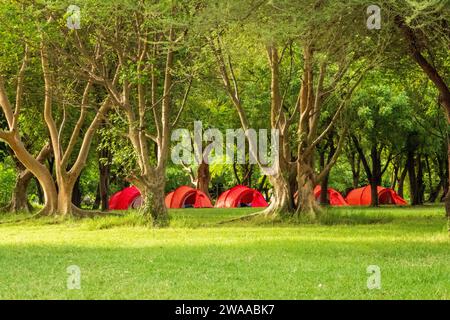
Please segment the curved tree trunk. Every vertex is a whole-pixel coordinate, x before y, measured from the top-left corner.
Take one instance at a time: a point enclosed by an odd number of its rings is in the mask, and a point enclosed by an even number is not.
[[[27,192],[28,186],[33,176],[31,172],[27,170],[22,170],[18,175],[14,188],[11,201],[9,205],[9,211],[14,213],[21,212],[28,212],[32,211],[32,207],[28,201]]]
[[[28,152],[25,148],[22,142],[15,136],[6,142],[8,142],[15,155],[20,162],[34,175],[39,182],[42,188],[44,196],[44,206],[40,213],[43,214],[52,214],[56,213],[57,209],[57,192],[55,183],[51,174],[48,169],[30,154]]]
[[[270,216],[274,217],[280,215],[290,214],[293,210],[293,204],[291,192],[289,182],[286,178],[285,172],[279,172],[275,175],[268,176],[269,181],[273,187],[273,193],[270,204],[262,213],[266,216]]]

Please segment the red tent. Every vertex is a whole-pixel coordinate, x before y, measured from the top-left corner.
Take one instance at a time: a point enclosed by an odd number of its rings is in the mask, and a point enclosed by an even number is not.
[[[349,205],[370,205],[371,201],[371,189],[370,185],[364,187],[352,190],[347,194],[346,200]],[[380,204],[386,204],[405,205],[408,203],[404,199],[399,196],[395,191],[391,189],[378,186],[377,189],[379,201]]]
[[[216,207],[221,208],[245,207],[243,206],[251,207],[267,207],[268,204],[260,192],[254,189],[249,188],[245,186],[239,185],[226,191],[220,195],[216,203]]]
[[[348,204],[344,198],[339,192],[334,189],[330,188],[328,188],[328,198],[330,205],[335,206],[347,206]],[[314,193],[316,200],[320,200],[321,186],[319,185],[314,188]]]
[[[184,208],[188,207],[199,208],[209,208],[213,207],[210,200],[205,193],[199,190],[186,186],[181,186],[167,195],[165,199],[165,203],[168,208]]]
[[[114,210],[126,210],[130,208],[138,208],[141,203],[141,197],[140,192],[135,186],[131,186],[124,189],[112,195],[109,201],[109,209]]]

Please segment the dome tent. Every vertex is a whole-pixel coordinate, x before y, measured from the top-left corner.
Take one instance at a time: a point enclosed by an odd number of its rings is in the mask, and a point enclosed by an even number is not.
[[[330,205],[335,206],[347,206],[348,204],[346,200],[344,198],[339,192],[332,188],[328,188],[328,198]],[[316,200],[320,200],[321,186],[319,185],[314,188],[314,193]]]
[[[142,200],[140,192],[135,186],[131,186],[124,189],[112,195],[109,201],[109,210],[120,210],[135,209],[141,206]]]
[[[371,205],[371,189],[370,184],[366,186],[361,188],[355,189],[349,192],[346,198],[347,203],[350,205]],[[398,195],[395,191],[391,189],[378,186],[377,188],[379,203],[381,204],[385,204],[406,205],[407,203],[403,198]]]
[[[238,185],[222,193],[219,197],[216,203],[216,208],[224,208],[247,207],[267,207],[268,203],[267,202],[259,191],[242,185]]]
[[[187,186],[182,186],[167,195],[165,199],[165,203],[168,208],[177,208],[192,207],[196,208],[209,207],[213,207],[208,197],[202,192]],[[112,210],[119,210],[136,209],[140,207],[142,203],[142,198],[139,190],[135,186],[131,186],[116,193],[110,198],[109,207]]]
[[[189,207],[196,208],[209,208],[213,207],[210,200],[205,193],[199,190],[192,188],[188,186],[182,186],[171,192],[166,196],[165,201],[167,208],[185,208]]]

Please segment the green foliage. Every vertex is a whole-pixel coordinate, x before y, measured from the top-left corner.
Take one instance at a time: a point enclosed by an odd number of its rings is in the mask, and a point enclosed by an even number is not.
[[[9,157],[5,163],[0,162],[0,206],[5,205],[10,201],[16,178],[16,174],[14,169],[14,165]]]
[[[95,45],[102,43],[105,49],[104,62],[111,74],[118,59],[112,48],[119,45],[132,54],[137,47],[136,40],[130,35],[136,32],[134,22],[137,15],[144,20],[141,31],[162,37],[157,42],[161,54],[146,61],[144,74],[139,74],[137,61],[126,58],[120,76],[120,83],[143,84],[149,86],[151,73],[149,65],[155,63],[153,74],[161,81],[167,46],[167,32],[172,25],[180,37],[175,46],[176,64],[171,71],[176,83],[172,89],[171,123],[175,120],[184,97],[187,79],[192,79],[192,87],[177,126],[192,129],[194,120],[202,120],[204,128],[235,129],[241,126],[237,113],[217,76],[217,63],[207,40],[220,34],[224,52],[235,72],[241,100],[252,128],[268,128],[270,119],[270,72],[267,60],[266,45],[276,45],[281,54],[280,79],[283,95],[283,106],[296,124],[298,113],[293,110],[301,86],[303,67],[303,50],[306,44],[313,42],[317,60],[313,68],[316,74],[321,63],[327,61],[327,75],[324,80],[324,87],[331,85],[340,67],[348,67],[348,73],[338,85],[336,92],[324,102],[320,117],[322,128],[329,122],[358,71],[382,55],[383,65],[376,64],[373,70],[357,89],[344,118],[339,121],[334,134],[338,135],[348,126],[351,134],[357,135],[366,151],[374,144],[383,146],[382,163],[386,162],[389,154],[397,155],[394,165],[404,166],[404,154],[412,145],[429,163],[427,194],[445,174],[446,141],[448,130],[445,117],[438,103],[438,93],[420,69],[410,60],[408,48],[395,21],[398,16],[419,35],[418,45],[424,54],[441,72],[448,84],[450,66],[448,24],[450,8],[448,0],[409,1],[383,0],[378,2],[382,9],[382,30],[366,29],[366,2],[360,0],[319,2],[312,0],[298,2],[285,0],[256,2],[251,0],[233,1],[144,1],[80,0],[75,4],[81,8],[81,30],[66,30],[67,1],[40,0],[25,6],[15,0],[0,1],[0,68],[10,100],[14,105],[16,76],[22,60],[26,43],[30,49],[30,62],[26,72],[24,102],[19,119],[21,136],[30,152],[35,154],[49,138],[42,117],[44,94],[39,54],[40,43],[43,37],[53,50],[52,62],[56,86],[54,101],[54,116],[59,127],[65,110],[67,124],[60,134],[65,146],[79,114],[79,102],[86,73],[83,69],[89,57],[77,54],[79,40],[88,52],[94,52]],[[127,136],[129,123],[125,115],[115,109],[108,115],[107,123],[102,127],[81,179],[82,195],[95,196],[98,180],[97,150],[109,148],[113,154],[111,162],[112,190],[116,192],[137,169],[135,153]],[[344,192],[352,183],[352,174],[347,159],[341,156],[331,173],[330,186]],[[237,184],[232,166],[213,163],[211,167],[212,185],[216,191],[220,185],[225,189]],[[171,165],[166,173],[168,192],[183,184],[190,184],[190,179],[183,168]],[[8,154],[4,143],[0,141],[0,157],[2,190],[11,190],[14,180],[8,163],[2,163]],[[90,99],[93,109],[105,98],[107,92],[97,82]],[[297,126],[293,124],[289,130],[291,148],[295,151],[298,143]],[[146,110],[145,119],[147,132],[155,133],[151,110]],[[386,170],[383,183],[388,184],[394,168],[393,164]],[[129,101],[134,109],[138,103],[134,88]],[[253,182],[262,180],[258,169],[253,171]],[[156,161],[156,151],[152,147],[149,151],[152,164]],[[6,128],[5,118],[0,114],[0,128]],[[163,96],[160,84],[156,93]],[[362,172],[361,181],[367,179]],[[47,19],[50,12],[53,20]]]
[[[189,177],[187,173],[183,171],[179,168],[175,166],[171,166],[167,169],[166,174],[166,192],[170,192],[183,185],[191,185],[190,177]]]
[[[363,86],[355,95],[349,112],[353,112],[353,131],[358,131],[366,142],[372,145],[377,143],[388,146],[395,150],[401,150],[404,146],[405,137],[413,130],[413,125],[412,121],[413,109],[406,93],[393,85],[385,84],[381,84],[379,78],[370,78],[364,82]]]

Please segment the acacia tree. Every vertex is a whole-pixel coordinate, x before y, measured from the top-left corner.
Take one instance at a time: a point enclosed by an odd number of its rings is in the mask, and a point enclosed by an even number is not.
[[[42,187],[45,198],[45,205],[41,213],[66,215],[84,213],[79,209],[72,205],[72,194],[74,186],[80,175],[86,161],[93,136],[99,124],[110,106],[108,98],[93,113],[89,101],[90,95],[94,79],[90,78],[84,81],[77,76],[75,80],[84,84],[84,90],[74,98],[78,101],[80,110],[78,119],[73,127],[66,146],[63,140],[63,136],[67,125],[66,111],[64,107],[59,125],[55,119],[55,105],[62,106],[54,101],[56,96],[55,91],[64,90],[67,84],[64,70],[70,69],[70,65],[64,56],[57,55],[62,49],[57,47],[53,47],[49,44],[66,45],[62,40],[51,42],[57,38],[54,32],[59,26],[54,18],[55,12],[45,12],[46,23],[42,26],[38,24],[33,26],[39,30],[39,37],[24,39],[30,43],[24,43],[23,59],[17,75],[14,106],[10,101],[3,76],[0,74],[0,103],[7,122],[7,130],[0,131],[0,139],[6,141],[21,164],[36,177]],[[30,57],[39,58],[39,63],[44,84],[41,88],[44,97],[42,114],[48,133],[54,162],[56,182],[53,178],[51,171],[29,152],[22,141],[19,119],[23,105],[23,95],[26,88],[26,71],[30,64]],[[92,56],[91,60],[98,59],[98,46]],[[18,15],[21,8],[11,7]],[[27,31],[25,27],[19,31],[36,32],[32,28]],[[69,73],[79,75],[76,70],[71,69]],[[74,155],[75,159],[72,166],[68,165]],[[88,114],[93,114],[93,118],[88,120]],[[7,34],[14,34],[11,27]],[[79,146],[77,155],[75,152],[77,144]],[[82,129],[86,130],[82,137]],[[87,120],[91,122],[86,126]]]
[[[94,44],[86,40],[94,37],[94,43],[100,47],[102,57],[106,57],[101,61],[94,61],[92,70],[80,64],[81,68],[106,89],[117,113],[123,116],[128,129],[126,135],[134,150],[134,158],[137,165],[135,169],[128,172],[128,180],[139,188],[143,201],[141,211],[157,225],[163,226],[168,223],[168,215],[164,200],[165,192],[165,175],[169,157],[171,130],[176,124],[187,102],[193,79],[193,66],[196,51],[194,45],[187,51],[187,45],[196,36],[189,33],[189,21],[198,8],[186,2],[183,7],[166,0],[156,4],[139,1],[134,4],[116,4],[106,3],[93,7],[85,13],[91,21],[90,25],[92,30],[90,34],[78,35],[83,38],[78,44],[77,49],[83,60],[90,61],[89,48]],[[109,71],[112,65],[122,69],[119,82],[113,81]]]
[[[69,215],[73,213],[83,213],[72,204],[72,197],[74,186],[78,179],[86,163],[92,140],[98,127],[105,116],[111,105],[109,98],[105,98],[98,109],[93,112],[90,109],[90,95],[93,85],[93,79],[88,77],[81,97],[79,118],[71,131],[70,138],[65,146],[61,138],[62,133],[65,129],[66,121],[64,110],[60,124],[58,126],[53,115],[53,96],[56,85],[54,84],[56,79],[50,68],[49,55],[46,45],[43,43],[41,49],[41,57],[45,88],[44,115],[44,120],[48,130],[52,147],[54,159],[56,179],[56,183],[58,187],[57,212],[62,215]],[[82,130],[88,120],[88,113],[94,113],[94,115],[82,136]],[[74,154],[76,159],[70,167],[69,163]],[[118,71],[116,71],[113,83],[117,82],[118,76]],[[78,152],[75,156],[76,144],[80,143]],[[95,54],[94,59],[99,57]]]
[[[27,120],[32,119],[39,115],[39,112],[30,108],[24,108],[24,113],[21,117],[22,119],[20,127],[21,131],[22,139],[24,141],[25,147],[31,154],[36,155],[36,159],[43,164],[51,155],[51,148],[50,144],[46,143],[46,139],[45,128],[41,125]],[[11,157],[14,162],[16,170],[16,178],[10,201],[7,205],[0,209],[3,212],[28,212],[33,209],[28,200],[28,188],[33,178],[33,174],[23,166],[21,162],[16,157],[12,149],[6,146],[5,151]],[[39,99],[35,93],[31,91],[24,95],[23,104],[28,105],[32,102],[38,102]],[[29,78],[35,78],[35,73],[29,73]],[[2,121],[1,127],[6,127],[6,121]],[[3,119],[3,113],[0,113],[0,114]],[[38,149],[43,145],[44,145],[40,150]]]
[[[0,74],[0,104],[7,123],[6,129],[0,130],[0,139],[6,142],[13,151],[16,157],[22,164],[26,168],[38,179],[43,189],[45,201],[45,205],[42,211],[44,213],[55,213],[57,206],[57,201],[55,197],[56,193],[56,188],[51,174],[47,168],[27,150],[20,134],[19,121],[19,116],[21,111],[24,86],[25,71],[29,60],[29,49],[25,45],[23,61],[17,75],[15,94],[15,101],[14,106],[10,101],[5,86],[4,74]]]
[[[355,96],[350,112],[352,115],[348,117],[351,122],[351,140],[360,158],[371,188],[371,202],[372,206],[378,206],[378,194],[377,187],[382,185],[382,177],[393,159],[399,155],[404,147],[403,141],[405,140],[412,128],[411,109],[408,97],[404,91],[390,78],[381,76],[382,72],[378,72],[368,78],[363,84],[360,91]],[[373,83],[386,83],[387,81],[391,85],[381,85]]]
[[[447,121],[450,125],[450,94],[448,68],[450,33],[450,8],[447,1],[397,1],[387,0],[382,2],[385,8],[393,19],[388,25],[392,31],[396,32],[403,41],[401,41],[401,46],[412,59],[435,86],[439,93],[438,99],[446,114]],[[446,197],[446,213],[450,218],[450,191]],[[448,154],[448,166],[450,166],[450,139],[447,146]]]
[[[276,5],[244,6],[231,21],[237,20],[240,30],[244,24],[249,35],[259,38],[256,42],[256,47],[265,47],[270,75],[270,127],[279,131],[279,150],[276,174],[270,176],[269,179],[273,187],[274,195],[270,206],[264,213],[269,215],[294,211],[293,193],[298,190],[297,214],[305,214],[314,219],[317,208],[313,192],[314,185],[324,178],[334,164],[344,141],[342,136],[335,154],[320,174],[315,172],[314,158],[317,146],[338,121],[340,115],[363,76],[377,61],[372,55],[372,62],[357,66],[364,56],[370,56],[368,50],[362,54],[367,43],[359,43],[360,52],[350,46],[343,34],[355,35],[354,29],[350,30],[350,26],[335,23],[349,11],[336,4],[332,7],[314,3],[302,4],[301,11],[292,4],[283,2]],[[222,43],[225,36],[233,27],[233,22],[218,27],[209,40],[225,89],[238,113],[242,127],[246,132],[250,126],[242,97],[239,79],[229,52],[230,45],[226,46]],[[323,110],[330,105],[337,106],[332,117],[323,122],[321,116]],[[297,17],[296,24],[292,24],[292,12],[301,12]],[[296,144],[292,143],[292,128],[296,131]],[[300,73],[300,81],[295,81],[295,72]],[[300,63],[296,63],[296,55],[300,55]],[[297,148],[296,157],[292,153],[293,148]],[[256,33],[256,24],[261,31]],[[348,16],[356,14],[357,9]]]

